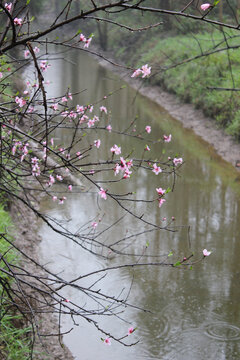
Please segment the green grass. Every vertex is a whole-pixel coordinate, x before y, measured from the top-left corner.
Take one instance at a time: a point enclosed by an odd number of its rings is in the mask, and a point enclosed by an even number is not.
[[[235,87],[240,88],[240,49],[224,51],[212,54],[165,71],[159,71],[157,76],[152,77],[152,84],[162,84],[167,90],[176,94],[181,100],[194,104],[196,108],[202,109],[205,114],[213,118],[231,134],[240,139],[240,96],[238,92],[210,90],[209,88],[231,88]],[[199,43],[204,54],[212,48],[213,43],[217,45],[221,40],[220,33],[216,31],[211,35],[211,41],[208,33],[195,34],[195,38],[189,35],[181,36],[176,36],[158,41],[153,47],[142,52],[138,65],[145,63],[151,64],[156,69],[170,67],[187,59],[200,55]],[[229,43],[235,45],[240,42],[239,36],[229,41]],[[230,70],[230,63],[232,68],[232,77]],[[223,43],[219,48],[225,47]],[[231,35],[235,35],[232,30]]]
[[[2,271],[0,271],[1,282],[0,283],[0,358],[6,360],[26,360],[30,353],[30,338],[29,336],[30,328],[25,325],[22,316],[16,312],[11,303],[11,301],[7,293],[4,289],[3,283],[7,285],[7,282],[12,283],[12,280]],[[11,219],[8,213],[4,209],[3,205],[0,205],[0,253],[8,263],[12,264],[17,263],[17,255],[15,250],[11,249],[8,242],[2,238],[2,234],[7,237],[11,231],[12,225]],[[8,269],[1,257],[0,264],[1,269]]]
[[[227,47],[222,32],[217,29],[207,25],[201,26],[188,22],[186,23],[191,25],[190,30],[185,26],[181,28],[182,33],[178,36],[176,31],[167,32],[160,28],[154,28],[147,32],[131,32],[115,27],[109,27],[108,45],[108,49],[113,52],[116,60],[121,60],[125,65],[130,65],[135,68],[147,63],[152,67],[154,76],[151,77],[149,81],[154,85],[159,85],[168,91],[177,95],[182,101],[191,103],[197,108],[202,109],[205,115],[214,118],[219,126],[225,127],[226,131],[240,140],[240,92],[210,90],[211,87],[226,88],[240,88],[240,49],[218,51],[211,55],[202,57],[171,69],[171,67],[190,58],[196,57],[213,49],[218,50]],[[240,44],[240,31],[228,30],[225,31],[228,38],[228,45],[233,45],[235,46]],[[126,23],[134,28],[147,23],[147,19],[141,24],[134,23],[134,18],[124,20],[123,15],[119,15],[118,21],[121,23]],[[95,40],[98,41],[97,29],[95,29]],[[230,70],[230,63],[232,70],[232,77]]]

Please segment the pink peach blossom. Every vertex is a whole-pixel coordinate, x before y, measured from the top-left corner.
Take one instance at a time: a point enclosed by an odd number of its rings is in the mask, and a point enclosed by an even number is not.
[[[41,173],[40,169],[40,165],[39,167],[38,163],[34,164],[32,164],[32,176],[38,177],[38,175],[39,177]]]
[[[209,251],[206,249],[204,249],[203,252],[203,256],[206,257],[210,255],[211,253],[211,251]]]
[[[33,106],[29,106],[27,110],[27,113],[32,113],[34,111],[34,107]]]
[[[115,176],[120,172],[121,168],[121,166],[117,163],[114,169],[114,174]]]
[[[105,190],[101,187],[99,192],[98,193],[101,197],[102,198],[105,200],[107,199],[106,190]]]
[[[132,334],[135,330],[133,327],[130,327],[128,330],[128,335]]]
[[[65,95],[64,97],[62,97],[61,101],[63,102],[67,102],[68,100]]]
[[[10,12],[12,8],[12,3],[5,3],[5,8]]]
[[[61,204],[59,205],[64,204],[64,201],[67,199],[64,195],[63,197],[59,199],[59,204]]]
[[[93,118],[94,122],[99,122],[100,121],[99,117],[95,115]]]
[[[84,107],[81,105],[82,106],[78,105],[76,107],[77,112],[83,114],[84,112]]]
[[[168,143],[171,142],[171,133],[170,135],[166,136],[168,135],[163,135],[163,138],[164,142]]]
[[[88,120],[89,119],[87,115],[82,115],[84,116],[81,116],[79,124],[80,123],[81,124],[85,122],[85,120]],[[93,122],[95,121],[93,120],[92,120]]]
[[[211,7],[211,4],[207,3],[205,3],[200,6],[201,10],[205,11]]]
[[[101,144],[101,140],[99,139],[98,139],[94,141],[94,147],[95,145],[98,149],[99,148]]]
[[[89,119],[87,124],[88,128],[92,128],[90,127],[94,126],[95,122],[93,119]]]
[[[121,154],[121,147],[118,147],[115,143],[114,146],[111,147],[110,150],[112,153],[117,155]]]
[[[131,76],[133,78],[139,76],[141,73],[142,75],[142,70],[140,69],[136,69]]]
[[[131,76],[132,78],[136,77],[140,75],[142,75],[142,78],[144,78],[149,75],[150,75],[151,71],[151,67],[148,67],[148,64],[146,64],[142,66],[141,69],[139,68],[135,70]]]
[[[15,155],[17,148],[17,146],[15,144],[12,148],[12,154]]]
[[[73,119],[71,118],[76,119],[77,117],[77,113],[73,111],[70,111],[68,115],[68,118]]]
[[[50,64],[48,64],[46,60],[42,60],[40,63],[40,67],[42,71],[46,71],[50,66]]]
[[[55,103],[50,106],[54,111],[56,111],[58,110],[58,103]]]
[[[40,51],[40,50],[36,45],[33,50],[35,54],[39,53]]]
[[[79,159],[83,158],[82,157],[81,152],[79,150],[76,154]]]
[[[61,116],[64,117],[68,116],[69,112],[68,114],[68,111],[65,111],[61,113]]]
[[[183,159],[181,158],[175,158],[174,157],[173,162],[176,167],[178,164],[182,164],[183,163]]]
[[[84,48],[88,48],[92,40],[92,38],[89,38],[85,40]]]
[[[124,179],[130,178],[131,173],[132,175],[132,170],[131,172],[128,168],[126,168],[123,176]]]
[[[156,188],[156,190],[159,196],[163,196],[165,194],[166,190],[161,188]]]
[[[22,20],[23,22],[22,18],[17,18],[17,16],[14,20],[14,24],[20,26],[22,25]]]
[[[145,130],[147,133],[151,133],[151,126],[147,125],[145,128]]]
[[[146,64],[142,66],[141,71],[142,69],[142,75],[143,73],[142,78],[144,78],[149,75],[151,74],[151,67],[148,67],[148,64]]]
[[[126,160],[122,157],[120,157],[120,161],[121,161],[120,165],[122,169],[125,169],[126,167]]]
[[[127,161],[126,160],[126,165],[128,168],[129,169],[133,166],[133,162],[132,159]]]
[[[81,42],[85,42],[86,40],[85,36],[82,34],[80,34],[79,41]]]
[[[110,132],[112,131],[112,127],[113,126],[109,125],[105,128]]]
[[[52,186],[55,182],[55,178],[51,175],[50,174],[49,179],[48,186]]]
[[[152,171],[157,175],[162,172],[162,169],[158,166],[157,166],[155,162],[153,165],[153,170]]]
[[[30,51],[29,50],[25,50],[24,52],[24,56],[26,60],[29,56],[30,54]]]
[[[100,109],[101,112],[105,112],[107,115],[107,108],[105,106],[101,106]]]
[[[32,165],[33,164],[37,164],[39,161],[40,160],[36,157],[33,157],[31,160]]]
[[[166,200],[162,198],[161,198],[159,200],[158,198],[159,205],[159,209],[161,207]]]
[[[111,341],[109,337],[107,337],[106,339],[105,337],[104,343],[105,345],[109,345],[110,346],[111,345]]]
[[[18,107],[22,107],[26,104],[26,100],[21,97],[20,99],[17,95],[17,97],[15,97],[15,102],[20,106]]]

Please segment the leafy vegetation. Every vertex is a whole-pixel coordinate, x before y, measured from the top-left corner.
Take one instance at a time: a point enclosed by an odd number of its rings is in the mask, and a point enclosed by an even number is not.
[[[215,118],[220,125],[225,127],[230,134],[240,138],[240,119],[239,115],[240,103],[239,93],[231,91],[220,91],[217,89],[230,89],[234,87],[239,88],[240,84],[239,68],[240,62],[240,49],[220,51],[207,56],[203,56],[196,59],[200,54],[200,47],[203,54],[208,54],[209,42],[215,41],[217,48],[222,48],[220,44],[221,40],[219,32],[214,32],[209,40],[209,33],[196,34],[194,38],[190,35],[184,37],[180,36],[176,36],[158,41],[152,49],[145,51],[141,58],[142,63],[147,62],[160,70],[157,76],[153,77],[152,82],[155,84],[161,84],[169,91],[177,94],[183,101],[192,103],[198,108],[202,109],[206,115]],[[232,30],[232,44],[237,43],[239,39]],[[162,53],[163,48],[168,55],[164,57]],[[194,60],[184,63],[184,61],[191,58]],[[175,64],[182,64],[175,67]]]
[[[0,358],[8,360],[22,360],[27,359],[30,352],[30,339],[28,336],[30,330],[24,323],[24,319],[12,309],[7,292],[9,283],[11,279],[4,271],[9,271],[7,264],[15,265],[17,261],[16,252],[12,249],[11,249],[8,243],[1,235],[8,233],[12,225],[9,214],[4,210],[3,205],[0,205],[0,255],[1,253],[0,265],[2,269],[0,283],[0,299],[1,303],[0,310]]]

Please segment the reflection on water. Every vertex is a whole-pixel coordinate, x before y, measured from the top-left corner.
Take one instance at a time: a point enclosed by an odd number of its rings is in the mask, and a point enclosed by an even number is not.
[[[137,117],[136,125],[138,133],[144,130],[146,124],[152,125],[152,135],[158,139],[164,134],[172,134],[173,142],[169,144],[159,144],[151,145],[152,158],[161,156],[165,158],[179,153],[186,162],[177,180],[175,191],[167,195],[167,201],[161,209],[151,203],[144,206],[145,218],[162,225],[164,216],[168,219],[174,216],[176,226],[185,225],[173,233],[160,231],[131,238],[129,252],[140,251],[149,240],[149,254],[167,254],[171,250],[181,258],[193,251],[199,255],[205,247],[213,252],[211,257],[202,262],[189,271],[159,267],[149,267],[136,270],[122,269],[107,275],[100,287],[111,294],[120,293],[123,287],[127,293],[134,275],[129,301],[153,312],[149,313],[129,309],[121,316],[125,319],[125,323],[115,318],[108,318],[100,323],[119,336],[126,334],[129,326],[137,326],[137,331],[131,335],[134,340],[140,339],[140,343],[135,347],[125,348],[113,342],[111,347],[104,346],[100,339],[101,335],[90,325],[81,320],[78,326],[70,334],[65,336],[65,342],[77,359],[127,359],[202,360],[207,359],[227,359],[236,360],[240,358],[240,314],[239,307],[240,289],[239,284],[240,268],[239,264],[240,248],[240,186],[234,169],[218,157],[210,146],[199,139],[189,130],[184,129],[161,108],[139,95],[133,105],[135,92],[127,86],[107,99],[103,104],[111,110],[107,120],[114,129],[124,129],[131,119]],[[91,102],[119,89],[123,83],[117,76],[99,66],[94,60],[82,54],[71,53],[71,62],[58,61],[50,71],[49,79],[55,82],[48,90],[48,96],[62,94],[68,85],[72,91],[85,90],[79,96],[77,103],[82,104]],[[75,244],[66,239],[61,238],[42,225],[39,232],[45,235],[41,247],[42,261],[68,279],[90,271],[122,263],[120,258],[102,260],[84,252]],[[75,231],[96,216],[96,190],[92,189],[87,194],[79,194],[75,188],[65,204],[57,209],[46,198],[42,202],[42,210],[61,219],[73,219],[65,225]],[[139,197],[153,198],[156,187],[167,187],[170,180],[153,174],[147,177],[142,172],[137,176],[133,175],[129,191],[136,191]],[[125,154],[134,150],[141,153],[146,143],[135,140],[103,132],[95,136],[100,137],[103,145],[95,154],[102,160],[113,144],[121,144]],[[101,222],[97,231],[102,230],[122,215],[121,209],[112,203],[102,201],[97,209]],[[106,233],[106,242],[112,242],[126,233],[130,235],[136,232],[136,223],[130,218],[126,218],[110,233]],[[81,301],[79,294],[72,291],[64,296],[74,301]],[[59,130],[55,137],[68,140],[68,131]],[[72,327],[69,319],[64,322],[64,331]],[[128,186],[124,185],[118,189],[126,190]],[[189,238],[187,224],[191,226]],[[57,71],[61,73],[62,77],[57,77]],[[133,205],[135,211],[139,210],[137,206]],[[148,262],[153,259],[148,255]]]

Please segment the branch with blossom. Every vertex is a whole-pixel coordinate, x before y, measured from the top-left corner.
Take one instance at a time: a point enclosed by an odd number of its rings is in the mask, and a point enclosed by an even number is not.
[[[103,343],[109,346],[113,340],[127,346],[135,345],[139,340],[129,343],[130,335],[135,332],[136,327],[131,327],[120,336],[100,327],[96,318],[109,316],[118,317],[127,306],[139,311],[145,311],[129,301],[131,283],[127,294],[111,295],[97,288],[108,272],[118,269],[161,266],[175,268],[177,263],[170,262],[167,254],[152,254],[145,242],[144,253],[138,239],[152,232],[166,231],[173,233],[179,229],[173,223],[175,217],[163,220],[160,224],[146,217],[144,212],[139,213],[132,205],[150,205],[158,209],[167,205],[167,193],[174,190],[174,184],[183,162],[181,157],[162,156],[152,159],[146,159],[146,154],[151,154],[150,147],[144,143],[164,144],[173,141],[172,135],[161,134],[161,139],[150,139],[152,128],[148,123],[141,129],[136,129],[134,120],[124,129],[116,129],[110,117],[111,109],[105,104],[112,94],[106,94],[100,99],[95,99],[91,104],[77,103],[77,96],[82,90],[73,93],[72,89],[66,88],[64,93],[55,97],[48,97],[48,69],[54,66],[54,54],[47,44],[54,44],[67,49],[75,49],[89,53],[94,39],[92,35],[80,32],[67,35],[69,39],[50,40],[45,37],[67,25],[102,12],[117,11],[151,11],[141,7],[141,2],[136,1],[134,7],[126,0],[105,2],[104,5],[97,5],[92,0],[89,8],[71,16],[72,1],[69,0],[60,13],[52,19],[52,25],[46,24],[38,31],[33,30],[28,15],[28,6],[22,7],[15,2],[0,4],[3,27],[0,39],[0,148],[0,191],[12,202],[21,204],[60,236],[78,245],[81,250],[106,259],[112,256],[121,256],[121,264],[84,274],[84,268],[77,277],[67,281],[59,273],[51,271],[15,244],[6,233],[0,236],[26,260],[36,266],[36,271],[32,273],[22,266],[7,262],[5,255],[1,255],[1,273],[12,281],[6,280],[2,289],[2,296],[8,296],[9,304],[22,313],[41,339],[42,338],[36,313],[50,313],[59,315],[59,336],[61,332],[61,314],[67,315],[72,318],[74,326],[76,317],[93,324],[104,336]],[[66,205],[71,194],[91,194],[96,208],[96,213],[76,231],[72,231],[66,223],[39,210],[38,201],[43,196],[51,200],[53,206],[62,207]],[[163,178],[169,178],[169,187],[165,189],[161,187],[154,189],[150,198],[142,196],[127,187],[133,177],[141,172],[146,176],[159,176],[159,187]],[[116,238],[106,241],[113,228],[117,226],[125,227],[124,221],[127,216],[134,221],[134,233],[119,234]],[[100,222],[104,215],[103,204],[108,204],[111,212],[111,202],[115,203],[123,214],[105,225]],[[141,149],[140,153],[127,150],[122,143],[115,144],[114,137],[117,133],[119,140],[125,137],[133,138],[139,142]],[[63,295],[61,290],[76,289],[86,301],[84,306]],[[144,64],[129,76],[133,77],[149,78],[152,72],[152,66]],[[12,84],[17,74],[23,74],[26,67],[31,72],[31,76],[24,75],[21,80],[24,89],[14,90]],[[104,159],[99,158],[103,142],[101,135],[105,131],[110,145]],[[69,135],[66,139],[57,137],[56,132],[65,128]],[[140,29],[146,31],[157,24],[153,24]],[[127,185],[120,192],[117,187],[118,184]],[[210,252],[204,249],[203,258],[209,256]],[[89,281],[88,286],[80,281],[84,279]],[[136,249],[129,247],[135,241]],[[125,69],[133,71],[132,68],[122,65]],[[12,56],[11,50],[16,50],[16,55]],[[118,22],[114,22],[115,26],[122,26]],[[34,300],[37,305],[33,307]]]

